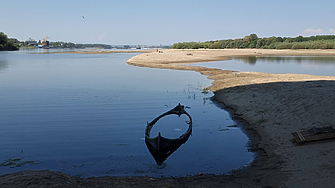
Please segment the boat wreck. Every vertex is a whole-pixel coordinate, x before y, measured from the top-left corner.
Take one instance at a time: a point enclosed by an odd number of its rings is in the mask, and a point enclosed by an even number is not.
[[[157,164],[160,165],[175,151],[183,144],[187,141],[190,136],[192,132],[192,119],[190,115],[185,111],[184,106],[179,103],[176,107],[165,113],[159,116],[149,123],[148,122],[145,131],[145,142],[151,154],[154,158]],[[159,132],[157,137],[151,138],[150,137],[150,132],[152,128],[157,122],[157,121],[163,117],[171,114],[175,114],[179,117],[183,114],[187,115],[189,117],[189,121],[187,122],[189,126],[186,132],[178,138],[174,139],[164,138],[165,137],[161,136],[161,133]]]

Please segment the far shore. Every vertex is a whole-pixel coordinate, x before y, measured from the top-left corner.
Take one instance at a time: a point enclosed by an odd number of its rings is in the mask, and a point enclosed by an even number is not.
[[[258,156],[248,168],[240,169],[240,174],[235,176],[242,179],[246,182],[250,183],[250,187],[266,186],[279,187],[325,187],[325,183],[330,186],[335,184],[334,164],[335,154],[334,142],[324,142],[295,147],[290,141],[292,132],[303,130],[313,127],[335,126],[335,76],[320,76],[297,74],[272,74],[256,72],[240,72],[199,67],[182,65],[200,62],[226,60],[232,57],[245,56],[335,56],[335,50],[276,50],[254,49],[237,49],[203,50],[162,50],[163,53],[155,53],[141,54],[129,59],[127,63],[136,66],[171,69],[196,71],[208,76],[215,81],[208,89],[212,90],[215,94],[214,99],[224,104],[226,108],[230,109],[234,118],[242,119],[247,124],[241,127],[248,134],[251,141],[250,150],[257,151]]]
[[[82,51],[53,51],[49,52],[49,51],[36,52],[34,53],[43,54],[101,54],[118,53],[148,53],[156,51],[154,50],[142,50],[138,49],[134,50],[87,50],[83,49]]]

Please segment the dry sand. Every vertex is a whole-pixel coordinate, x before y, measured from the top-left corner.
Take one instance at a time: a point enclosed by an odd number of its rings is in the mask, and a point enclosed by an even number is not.
[[[45,171],[26,171],[0,176],[0,187],[117,187],[249,187],[335,187],[335,142],[331,141],[319,142],[295,147],[290,141],[292,132],[303,130],[316,126],[324,126],[335,125],[334,115],[335,111],[335,77],[289,74],[271,74],[251,72],[235,72],[227,70],[212,69],[186,65],[180,63],[189,63],[223,60],[236,56],[288,55],[330,55],[335,56],[335,50],[269,50],[249,49],[239,50],[224,50],[163,50],[163,53],[153,52],[138,55],[128,60],[129,64],[138,66],[158,68],[196,71],[207,75],[215,82],[208,88],[215,93],[214,99],[222,103],[232,113],[233,117],[242,120],[241,128],[247,133],[251,141],[250,150],[257,152],[257,157],[250,166],[233,171],[231,175],[206,175],[177,178],[124,177],[108,177],[80,178],[67,175],[59,172]]]

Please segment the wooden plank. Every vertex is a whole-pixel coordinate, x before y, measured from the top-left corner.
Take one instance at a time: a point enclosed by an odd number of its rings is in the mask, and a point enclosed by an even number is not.
[[[311,142],[316,141],[330,139],[335,138],[335,131],[334,126],[330,126],[332,127],[326,127],[316,128],[314,127],[305,131],[299,131],[291,133],[293,137],[293,139],[291,139],[292,143],[296,144],[294,145],[302,144],[307,142]]]
[[[304,136],[302,135],[300,131],[298,131],[297,134],[301,141],[305,141],[306,140]]]
[[[313,134],[318,134],[330,132],[334,132],[335,131],[333,127],[322,127],[320,128],[314,127],[310,129],[309,128],[309,132]]]

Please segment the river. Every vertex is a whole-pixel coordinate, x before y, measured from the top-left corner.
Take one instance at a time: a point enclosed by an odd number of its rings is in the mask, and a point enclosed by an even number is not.
[[[9,52],[0,52],[0,175],[25,170],[39,170],[48,169],[82,177],[101,176],[183,176],[204,173],[223,174],[247,164],[253,160],[254,154],[248,151],[248,137],[236,126],[238,123],[232,120],[228,112],[222,109],[210,99],[214,95],[210,92],[203,92],[205,87],[209,87],[212,81],[196,72],[157,69],[131,66],[125,62],[137,53],[85,54],[65,54],[45,53],[53,50],[34,49],[36,50]],[[153,158],[150,154],[144,142],[144,133],[147,121],[151,121],[161,114],[175,107],[179,103],[186,106],[186,110],[193,118],[193,132],[188,141],[184,144],[165,161],[163,166],[157,166]],[[177,138],[185,132],[187,128],[184,117],[171,116],[158,122],[151,132],[154,137],[160,131],[164,137]]]

